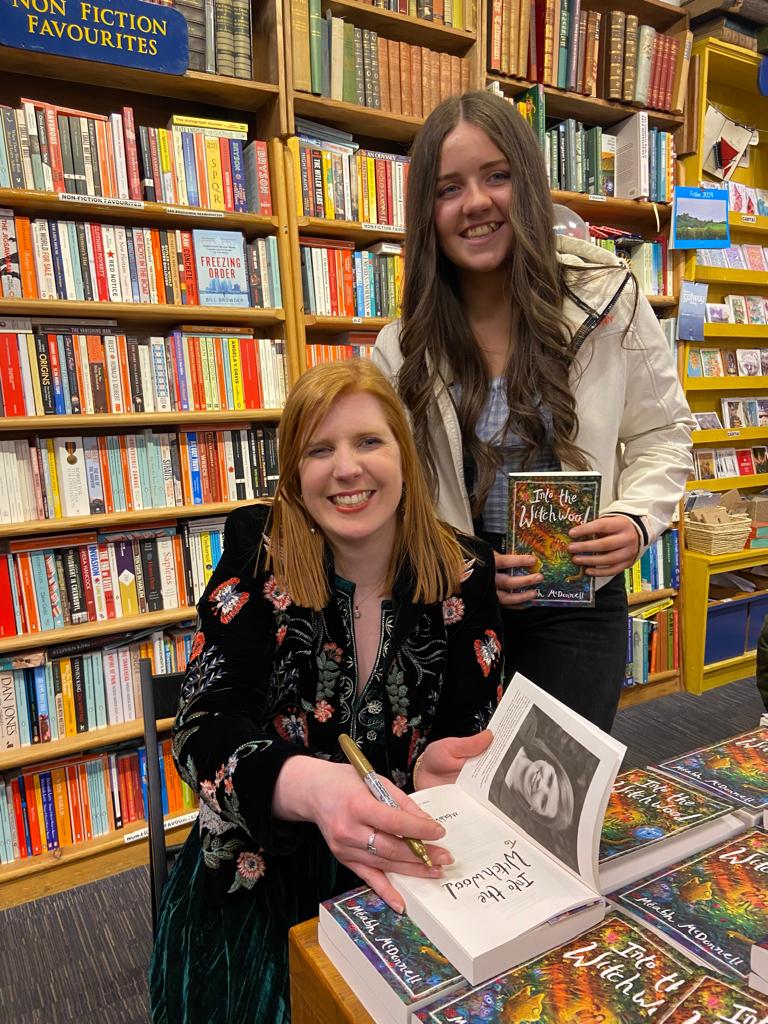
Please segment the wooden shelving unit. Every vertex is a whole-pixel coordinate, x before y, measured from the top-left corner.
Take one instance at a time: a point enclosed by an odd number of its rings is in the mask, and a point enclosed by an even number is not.
[[[178,326],[249,327],[259,336],[284,340],[289,382],[299,373],[293,316],[293,262],[287,235],[287,204],[281,141],[289,129],[284,59],[282,10],[278,0],[253,0],[253,63],[261,80],[251,81],[195,72],[172,76],[0,47],[0,64],[4,73],[0,91],[0,103],[18,107],[20,97],[29,96],[104,115],[131,104],[137,125],[164,126],[172,113],[247,122],[250,139],[268,139],[273,216],[215,211],[157,202],[64,197],[56,193],[0,188],[0,206],[25,216],[157,227],[161,229],[213,228],[242,233],[248,241],[271,235],[276,238],[284,309],[265,309],[14,299],[0,298],[0,317],[51,318],[70,324],[84,319],[115,320],[119,332],[161,335]],[[9,906],[147,861],[141,822],[77,845],[0,866],[0,907]],[[0,439],[71,434],[117,434],[150,428],[156,432],[177,428],[214,430],[277,422],[281,411],[275,409],[7,417],[0,419]],[[18,656],[18,665],[26,660],[25,652],[83,642],[87,650],[97,637],[129,641],[134,634],[195,622],[195,607],[183,607],[65,627],[52,631],[0,638],[0,656]],[[51,537],[51,547],[64,533],[138,527],[226,514],[239,502],[223,502],[0,525],[0,540]],[[144,739],[141,719],[0,753],[0,770],[7,779],[20,769],[29,771],[46,762]],[[177,842],[190,830],[186,820],[168,834]],[[172,722],[164,719],[157,727],[167,732]]]

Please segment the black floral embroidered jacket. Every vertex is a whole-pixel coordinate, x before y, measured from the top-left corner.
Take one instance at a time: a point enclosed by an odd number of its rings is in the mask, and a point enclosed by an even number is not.
[[[461,537],[468,555],[459,593],[430,606],[410,601],[408,579],[397,580],[392,600],[382,605],[382,634],[374,668],[364,689],[358,694],[353,618],[354,585],[334,575],[330,556],[328,563],[334,597],[320,613],[297,606],[264,569],[262,540],[269,513],[269,506],[255,505],[238,509],[227,518],[223,554],[199,603],[199,622],[174,727],[173,751],[182,776],[200,794],[200,843],[216,889],[223,884],[227,892],[252,888],[281,855],[294,853],[308,825],[279,821],[270,812],[275,782],[285,760],[297,753],[344,761],[338,743],[339,732],[348,732],[358,742],[377,771],[407,791],[411,786],[414,761],[430,740],[451,735],[467,735],[484,728],[496,704],[501,678],[500,616],[494,585],[494,563],[490,548],[475,538]]]

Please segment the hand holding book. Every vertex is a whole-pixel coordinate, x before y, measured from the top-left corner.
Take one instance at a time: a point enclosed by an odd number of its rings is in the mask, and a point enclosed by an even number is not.
[[[569,533],[572,542],[567,546],[575,565],[585,565],[587,575],[599,577],[613,576],[631,566],[637,558],[640,550],[640,538],[634,523],[626,516],[618,514],[601,516],[593,521],[572,528]]]

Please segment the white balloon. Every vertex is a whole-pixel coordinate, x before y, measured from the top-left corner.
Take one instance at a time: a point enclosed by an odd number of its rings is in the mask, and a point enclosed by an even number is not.
[[[555,234],[573,237],[584,240],[589,240],[589,229],[587,224],[579,214],[562,204],[553,204],[554,220],[554,230]]]

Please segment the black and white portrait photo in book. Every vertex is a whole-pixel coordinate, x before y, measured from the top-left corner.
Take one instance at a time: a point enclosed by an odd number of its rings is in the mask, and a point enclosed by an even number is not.
[[[513,741],[498,766],[488,791],[488,800],[537,842],[578,873],[578,838],[580,821],[586,795],[600,760],[540,708],[533,704],[525,717]]]

